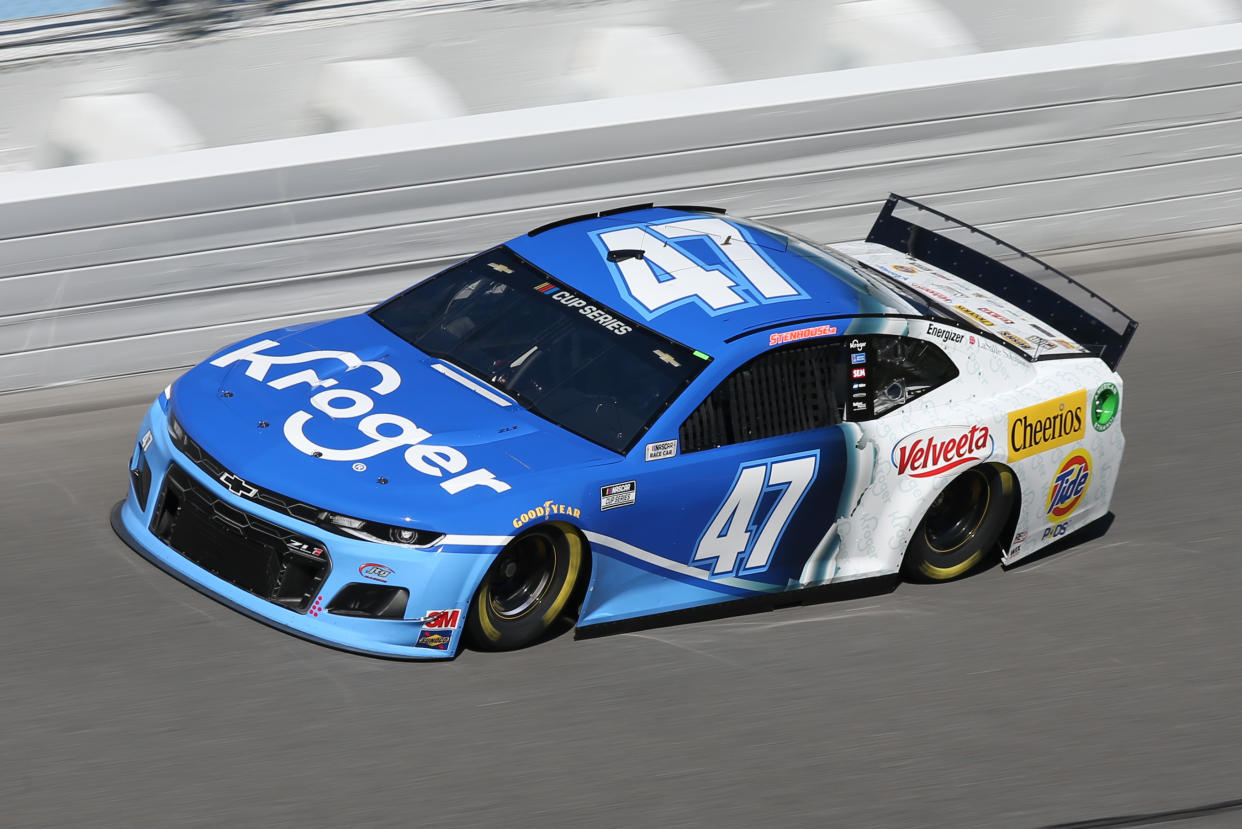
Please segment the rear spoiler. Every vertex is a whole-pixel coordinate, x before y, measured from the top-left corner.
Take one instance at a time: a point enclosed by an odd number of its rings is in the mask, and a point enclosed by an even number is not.
[[[865,239],[907,254],[963,279],[1014,304],[1072,338],[1115,370],[1139,324],[1106,300],[1058,270],[991,235],[907,198],[894,194],[889,197]]]

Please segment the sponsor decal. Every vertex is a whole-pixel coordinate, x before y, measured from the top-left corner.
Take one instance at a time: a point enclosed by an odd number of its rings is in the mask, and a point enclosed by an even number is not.
[[[853,379],[858,379],[866,377],[866,368],[855,368],[851,370],[851,375]]]
[[[1016,534],[1014,538],[1015,544],[1024,542],[1027,537],[1027,532],[1023,531]]]
[[[555,293],[560,287],[550,282],[544,282],[534,288],[536,291],[543,294]],[[506,266],[506,270],[509,270]]]
[[[601,511],[632,505],[636,502],[636,481],[630,481],[624,482],[601,487],[601,500],[600,507]]]
[[[142,437],[140,443],[141,450],[145,452],[149,447],[153,440],[153,433],[148,429]]]
[[[317,596],[307,613],[311,616],[316,617],[322,612],[322,594]]]
[[[1093,398],[1091,410],[1093,428],[1097,431],[1105,431],[1111,426],[1119,411],[1120,403],[1120,392],[1114,384],[1106,382],[1097,389]]]
[[[857,339],[853,339],[848,343],[850,350],[863,350],[866,346],[865,342]]]
[[[930,323],[927,325],[927,335],[932,338],[941,340],[946,343],[959,343],[963,341],[964,334],[959,331]]]
[[[492,269],[501,273],[510,274],[514,273],[513,269],[502,263],[491,262],[487,265]]]
[[[989,307],[981,307],[978,310],[982,313],[1003,323],[1010,325],[1016,324],[1014,320]]]
[[[353,470],[359,472],[366,471],[367,467],[365,463],[359,462],[355,462],[352,466]]]
[[[414,647],[438,650],[447,650],[451,639],[451,634],[445,634],[432,630],[422,629],[420,633]]]
[[[388,578],[395,573],[393,569],[385,565],[377,563],[366,563],[359,566],[358,571],[361,576],[369,580],[386,583]]]
[[[958,304],[953,306],[956,311],[986,327],[991,327],[995,325],[993,321],[985,317],[973,310],[962,305]]]
[[[617,335],[624,335],[632,332],[632,327],[625,320],[614,317],[593,305],[589,304],[586,300],[569,291],[561,290],[551,295],[552,299],[576,310],[581,314]]]
[[[1089,453],[1082,448],[1071,453],[1063,460],[1054,476],[1048,495],[1046,512],[1049,521],[1056,523],[1064,521],[1071,515],[1085,496],[1091,478],[1091,461]]]
[[[866,353],[858,353],[856,354],[850,354],[850,360],[851,364],[861,364],[866,362]]]
[[[912,274],[920,272],[918,268],[911,266],[898,264],[888,266],[893,270],[901,273]]]
[[[1068,350],[1074,351],[1079,350],[1079,346],[1073,343],[1063,339],[1058,338],[1054,341]]]
[[[1082,439],[1085,435],[1086,415],[1086,390],[1082,389],[1063,396],[1010,413],[1008,417],[1008,461],[1017,461]]]
[[[1035,330],[1039,332],[1049,338],[1054,338],[1056,335],[1051,331],[1035,323],[1031,323],[1031,327]]]
[[[1029,351],[1034,350],[1034,346],[1026,340],[1008,331],[1000,331],[999,336],[1022,349]]]
[[[541,505],[526,511],[512,520],[512,524],[515,529],[519,528],[533,520],[550,517],[556,515],[565,515],[575,518],[580,518],[580,512],[578,508],[548,500]]]
[[[951,304],[954,302],[953,297],[936,288],[920,284],[913,284],[910,286],[925,294],[941,301],[947,304]]]
[[[1049,540],[1061,537],[1068,532],[1069,522],[1063,522],[1043,529],[1041,540]]]
[[[428,610],[424,617],[423,630],[454,630],[460,625],[461,609],[452,609],[450,610]]]
[[[379,380],[368,390],[378,396],[387,395],[399,387],[402,379],[396,369],[383,361],[364,361],[351,351],[317,350],[285,355],[267,353],[281,344],[266,338],[230,351],[211,361],[213,366],[224,367],[240,362],[246,363],[245,376],[281,391],[304,383],[315,393],[308,400],[313,411],[297,410],[284,422],[283,435],[293,447],[309,456],[337,462],[361,461],[395,449],[403,450],[404,461],[419,473],[442,479],[440,486],[452,495],[473,487],[485,487],[497,492],[505,492],[512,487],[485,468],[468,469],[470,461],[463,452],[450,446],[428,444],[433,435],[400,414],[372,413],[376,401],[369,395],[353,389],[337,388],[337,378],[319,378],[313,367],[267,380],[272,367],[333,360],[345,365],[348,373],[365,368],[374,373]],[[370,442],[344,449],[321,446],[306,436],[306,425],[316,418],[316,412],[335,420],[360,418],[356,428]]]
[[[918,431],[906,436],[893,447],[891,461],[898,474],[916,478],[933,477],[965,465],[985,461],[993,455],[996,446],[987,426],[964,426],[936,427]]]
[[[1057,348],[1056,344],[1051,340],[1041,337],[1032,335],[1029,339],[1038,349],[1044,349],[1051,350]]]
[[[675,457],[678,453],[678,440],[675,439],[671,440],[652,443],[645,445],[645,461],[651,461]]]
[[[856,399],[864,399],[867,397],[867,393],[864,391],[857,392],[853,392],[851,396]]]
[[[769,346],[779,345],[804,339],[837,334],[837,327],[830,325],[822,325],[790,331],[774,333],[769,336]]]
[[[867,385],[865,382],[854,382],[852,385],[852,389],[857,390],[865,390]]]
[[[243,479],[227,471],[223,471],[217,478],[224,487],[234,494],[244,498],[251,499],[255,497],[258,492],[258,488],[252,485]]]
[[[866,411],[867,405],[865,401],[851,401],[851,407],[852,411]]]
[[[1020,553],[1022,548],[1021,544],[1015,544],[1011,551],[1011,555],[1016,555]]]

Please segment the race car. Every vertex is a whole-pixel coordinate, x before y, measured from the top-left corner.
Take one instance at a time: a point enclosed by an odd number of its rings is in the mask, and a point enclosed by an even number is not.
[[[272,331],[225,347],[167,387],[144,415],[130,463],[130,489],[111,517],[116,532],[140,554],[186,583],[258,620],[324,645],[389,658],[449,658],[465,644],[484,650],[529,646],[576,617],[579,634],[700,609],[788,605],[826,585],[898,578],[956,580],[995,556],[1010,565],[1107,514],[1122,455],[1122,380],[1115,371],[1138,323],[1058,271],[979,230],[906,198],[891,196],[864,241],[827,247],[714,208],[634,206],[554,222],[461,262],[359,315]]]

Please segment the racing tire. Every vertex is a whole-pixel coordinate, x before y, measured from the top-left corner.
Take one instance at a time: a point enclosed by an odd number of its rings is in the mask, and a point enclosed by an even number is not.
[[[996,546],[1010,513],[1016,494],[1016,478],[1007,467],[988,464],[974,467],[959,475],[939,493],[928,509],[910,541],[901,568],[903,576],[914,581],[945,581],[961,577],[977,567]]]
[[[501,551],[485,575],[472,601],[467,615],[465,631],[467,643],[475,649],[494,651],[522,648],[539,640],[582,594],[576,589],[583,573],[586,554],[584,540],[574,530],[564,530],[553,524],[546,524],[515,539]]]

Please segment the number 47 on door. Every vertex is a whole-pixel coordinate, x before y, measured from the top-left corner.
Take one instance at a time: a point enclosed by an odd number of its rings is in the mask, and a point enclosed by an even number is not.
[[[798,506],[817,473],[819,454],[815,452],[742,464],[731,489],[698,543],[691,564],[698,564],[716,561],[710,572],[712,577],[732,575],[738,570],[738,561],[742,560],[741,573],[761,572],[769,566],[773,552]],[[765,517],[757,514],[764,492],[779,491],[779,496]]]

